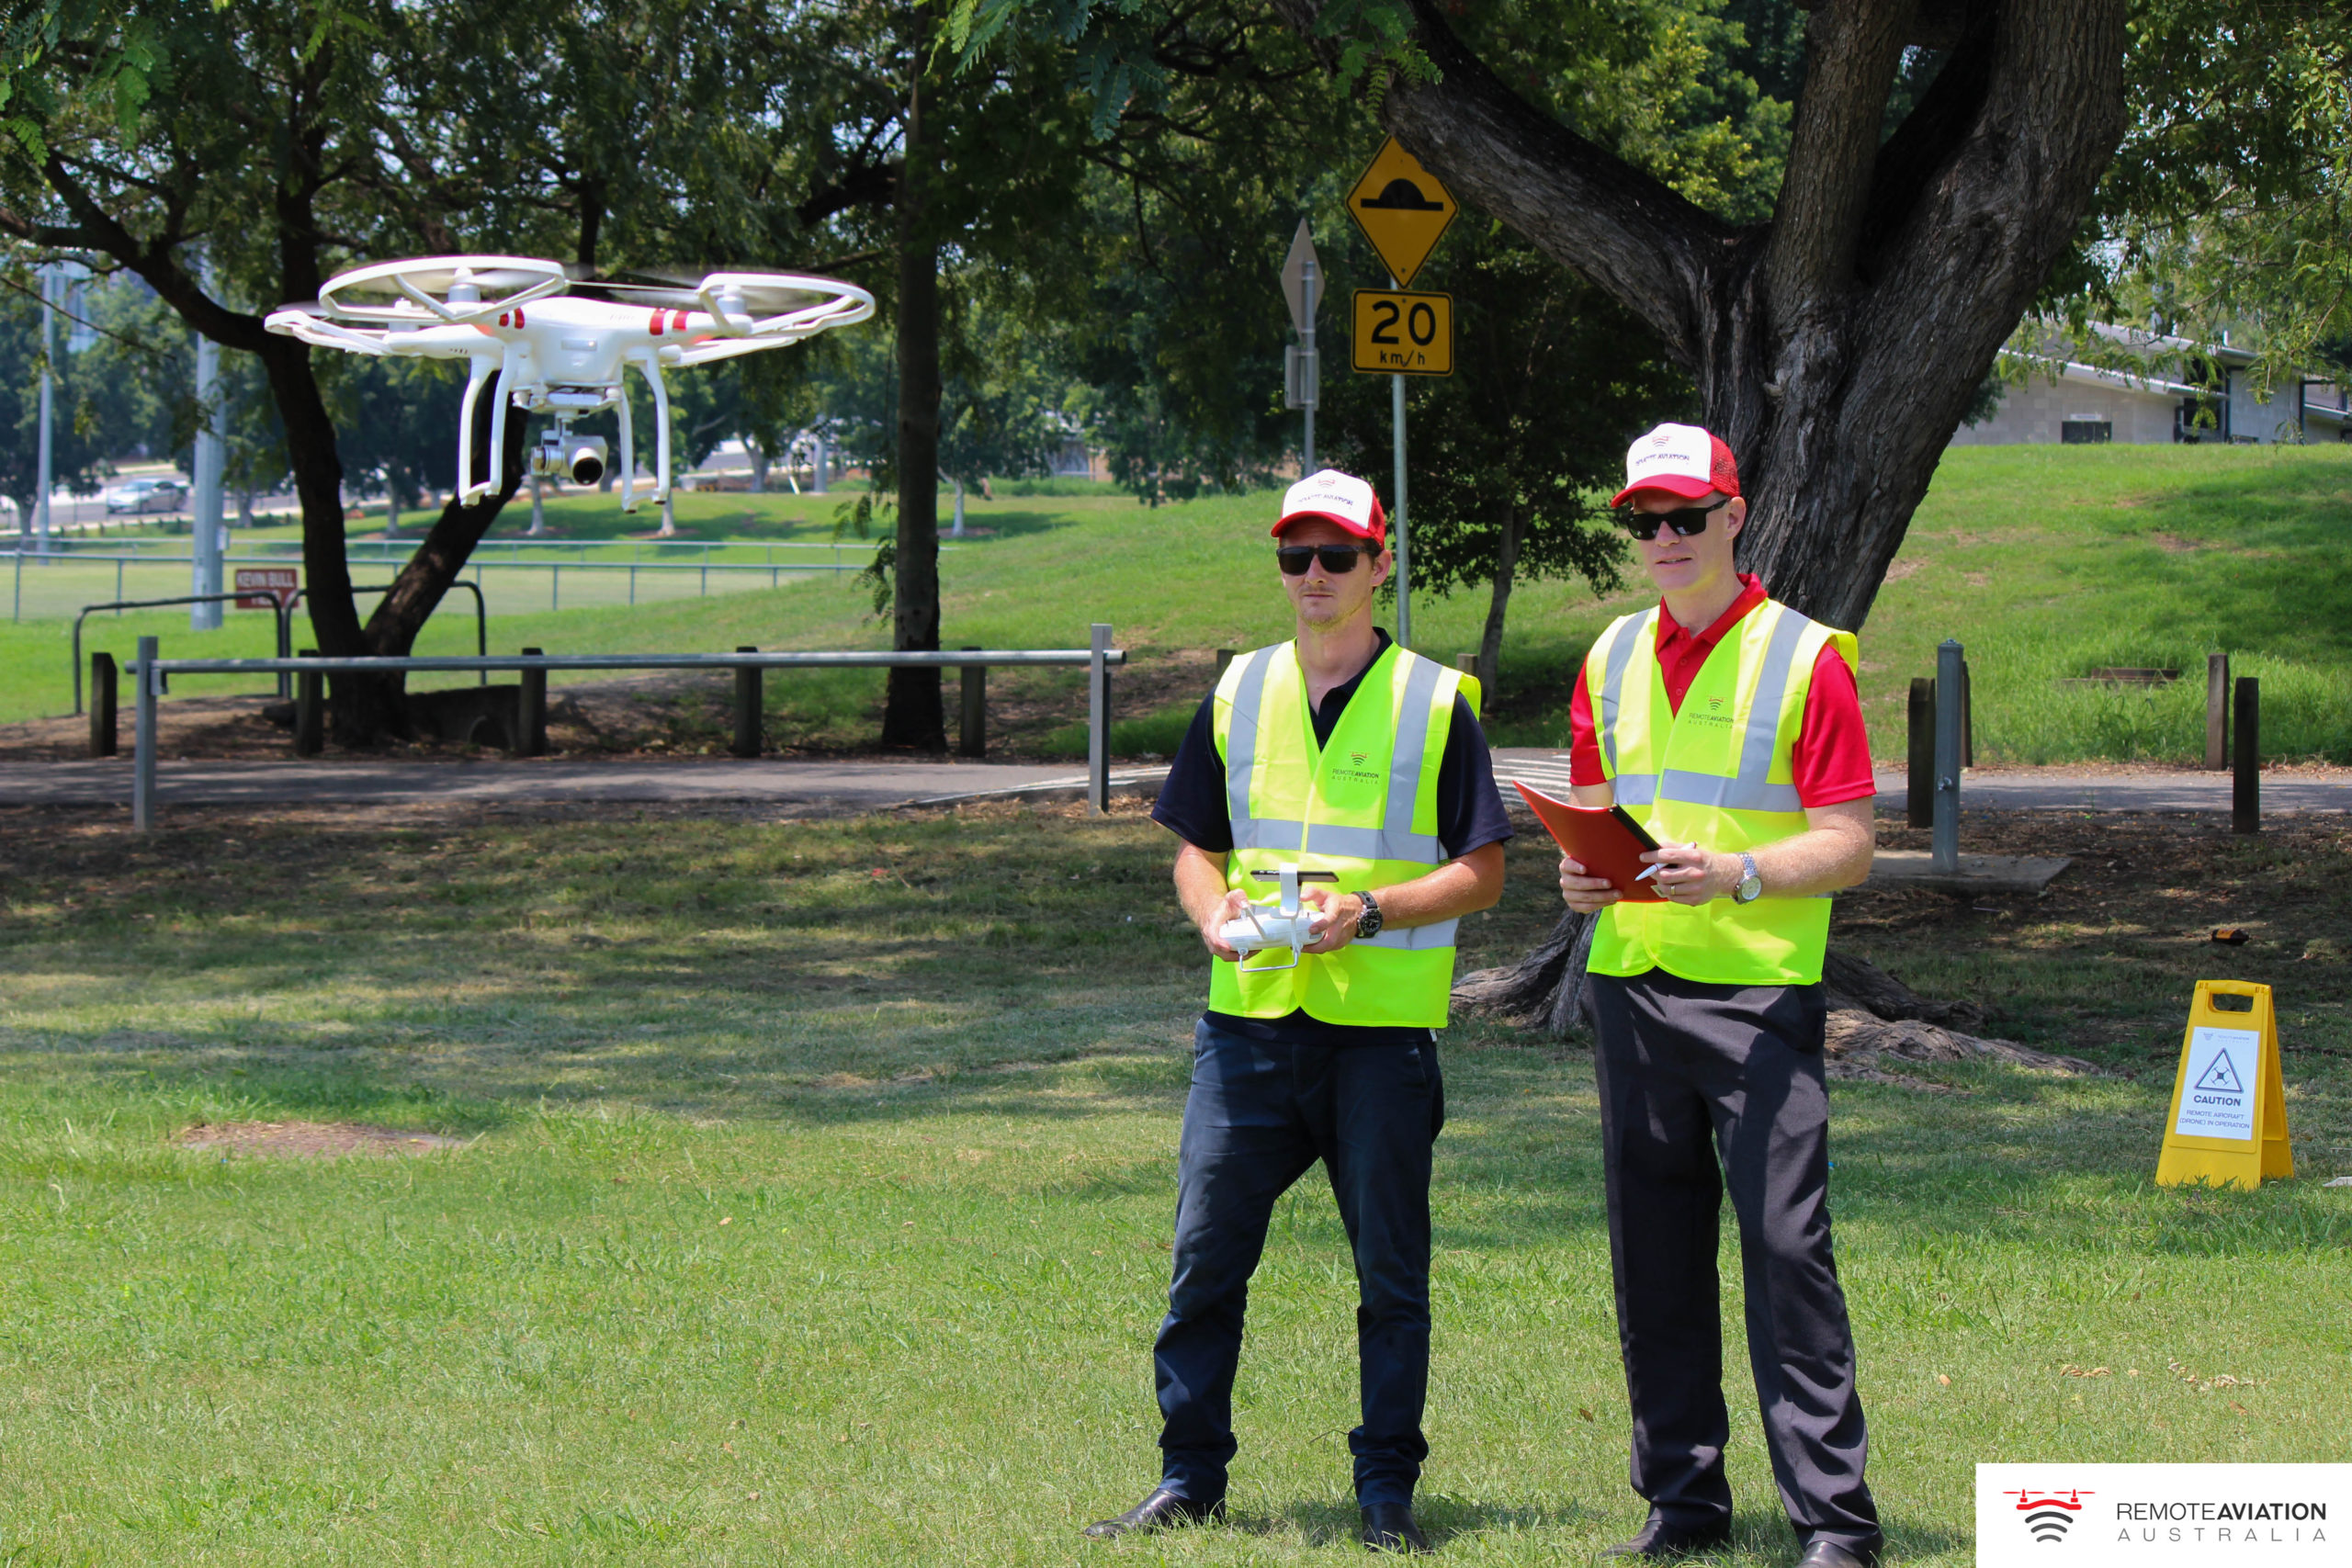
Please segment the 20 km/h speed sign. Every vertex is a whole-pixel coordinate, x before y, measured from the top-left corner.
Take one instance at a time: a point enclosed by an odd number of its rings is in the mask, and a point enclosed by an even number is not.
[[[1353,295],[1352,368],[1360,372],[1450,377],[1453,370],[1452,302],[1450,294],[1358,289]]]

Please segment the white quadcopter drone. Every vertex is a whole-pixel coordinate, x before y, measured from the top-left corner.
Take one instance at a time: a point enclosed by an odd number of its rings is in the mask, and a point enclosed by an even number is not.
[[[576,284],[556,261],[504,256],[455,256],[392,261],[345,271],[324,285],[318,302],[285,305],[266,317],[266,329],[314,344],[368,355],[468,359],[470,367],[458,432],[458,495],[466,505],[503,487],[503,440],[510,406],[554,419],[530,459],[532,472],[591,485],[601,479],[611,460],[604,438],[572,434],[571,421],[612,406],[618,411],[622,510],[636,511],[631,410],[623,387],[624,369],[633,365],[650,384],[657,418],[654,502],[665,501],[671,490],[670,413],[663,368],[693,367],[790,344],[870,318],[876,304],[867,290],[833,278],[776,272],[712,272],[695,288],[611,282]],[[475,478],[471,462],[476,396],[494,372],[502,390],[492,417],[487,477]],[[614,299],[589,298],[569,292],[577,286]]]

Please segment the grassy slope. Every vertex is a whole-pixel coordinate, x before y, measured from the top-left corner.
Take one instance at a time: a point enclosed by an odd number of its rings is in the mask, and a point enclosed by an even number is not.
[[[1155,1472],[1148,1350],[1163,1301],[1175,1134],[1201,960],[1167,904],[1165,836],[1145,823],[1007,812],[813,826],[604,814],[428,824],[209,818],[136,840],[82,819],[16,812],[0,824],[0,1559],[30,1563],[1051,1563],[1079,1560],[1078,1526],[1137,1496]],[[1872,1474],[1904,1562],[1969,1561],[1971,1463],[1980,1458],[2313,1460],[2335,1457],[2347,1419],[2343,1299],[2352,1285],[2352,1205],[2310,1179],[2241,1196],[2162,1193],[2146,1181],[2169,1075],[2080,1080],[1928,1067],[1968,1098],[1843,1084],[1835,1095],[1838,1237],[1873,1425]],[[1451,1032],[1437,1190],[1436,1354],[1423,1513],[1465,1562],[1574,1562],[1631,1526],[1589,1059],[1473,1022]],[[1353,1418],[1351,1280],[1329,1195],[1311,1177],[1283,1203],[1251,1296],[1234,1528],[1137,1545],[1122,1562],[1280,1564],[1352,1553],[1344,1433]],[[2104,1059],[2143,1068],[2178,1039],[2177,1001],[2203,953],[2130,921],[2144,904],[2085,850],[2077,904],[2034,911],[1962,967],[1920,972],[1987,922],[1942,900],[1895,898],[1862,920],[1871,953],[1936,989],[1968,976],[2005,1032],[2052,1043],[2087,964],[2113,973]],[[390,1163],[281,1164],[176,1151],[166,1140],[192,1120],[343,1116],[480,1135],[469,1151]],[[2346,942],[2352,852],[2339,832],[2283,853],[2222,835],[2179,886],[2188,900],[2258,901]],[[2352,1087],[2342,1009],[2297,1005],[2289,1020],[2290,1105],[2307,1177],[2352,1168]],[[1465,966],[1517,953],[1548,919],[1547,855],[1521,840],[1504,908],[1469,924]],[[1745,1568],[1789,1559],[1751,1414],[1732,1439]],[[2316,971],[2267,938],[2235,956],[2234,972],[2286,984]],[[1736,1382],[1737,1267],[1724,1264]]]
[[[1878,754],[1899,759],[1908,679],[1932,671],[1935,642],[1957,635],[1969,646],[1976,694],[1979,761],[2048,761],[2090,757],[2188,760],[2202,752],[2202,655],[2232,650],[2237,673],[2261,677],[2267,752],[2352,761],[2352,571],[2338,544],[2352,525],[2352,450],[2196,447],[1968,448],[1949,455],[1865,629],[1864,698]],[[973,525],[994,531],[944,561],[944,638],[950,645],[1083,646],[1089,621],[1108,619],[1131,650],[1254,646],[1286,630],[1263,558],[1267,496],[1227,498],[1151,511],[1111,494],[972,501]],[[544,581],[502,592],[493,573],[492,646],[594,651],[876,646],[885,636],[864,589],[844,580],[639,607],[543,610]],[[1592,635],[1639,595],[1599,603],[1580,584],[1541,583],[1516,595],[1493,731],[1502,743],[1553,744],[1564,739],[1566,685]],[[879,676],[849,674],[777,684],[780,734],[816,744],[851,744],[872,732]],[[0,627],[0,718],[64,710],[64,627],[50,621]],[[681,525],[691,531],[752,537],[829,537],[833,502],[812,498],[682,497]],[[1442,654],[1475,646],[1485,601],[1476,592],[1416,603],[1416,644]],[[261,650],[261,616],[208,639],[187,632],[185,615],[159,612],[146,624],[173,650]],[[2180,667],[2189,678],[2152,694],[2056,685],[2101,664]],[[614,538],[625,526],[608,499],[581,496],[550,505],[551,523],[582,537]],[[1173,713],[1130,731],[1129,750],[1164,750]],[[93,646],[128,648],[141,623],[93,624]],[[426,650],[460,650],[470,634],[447,618],[427,637]]]

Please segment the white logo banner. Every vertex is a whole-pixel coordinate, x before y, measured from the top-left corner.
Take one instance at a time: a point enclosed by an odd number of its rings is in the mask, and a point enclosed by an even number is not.
[[[2144,1568],[2227,1562],[2258,1568],[2337,1568],[2352,1560],[2352,1464],[1979,1464],[1976,1468],[1976,1562],[1979,1568]]]

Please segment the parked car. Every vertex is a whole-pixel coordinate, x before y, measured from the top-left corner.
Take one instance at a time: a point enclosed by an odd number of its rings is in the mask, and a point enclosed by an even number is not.
[[[186,503],[187,491],[176,479],[147,478],[129,480],[108,491],[106,497],[107,512],[111,514],[180,511]]]

